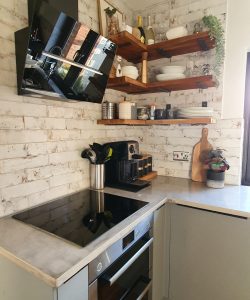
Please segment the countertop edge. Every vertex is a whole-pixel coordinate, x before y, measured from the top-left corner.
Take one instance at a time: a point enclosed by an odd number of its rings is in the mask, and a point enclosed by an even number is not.
[[[242,218],[246,218],[246,219],[250,218],[250,214],[237,210],[228,208],[224,208],[217,206],[210,205],[201,203],[192,202],[192,200],[184,200],[177,198],[171,198],[166,201],[166,203],[169,203],[191,207],[195,208],[219,213],[228,215]]]

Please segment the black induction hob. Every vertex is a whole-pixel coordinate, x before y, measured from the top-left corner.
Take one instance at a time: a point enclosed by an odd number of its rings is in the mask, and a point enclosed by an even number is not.
[[[18,214],[14,215],[13,218],[32,225],[70,241],[83,247],[85,246],[126,218],[147,204],[146,202],[131,199],[109,194],[102,192],[90,190],[84,190],[84,191],[56,200]]]

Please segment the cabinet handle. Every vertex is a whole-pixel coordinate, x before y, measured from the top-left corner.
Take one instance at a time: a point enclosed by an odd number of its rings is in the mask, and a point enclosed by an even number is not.
[[[152,280],[149,278],[143,276],[139,278],[139,279],[134,286],[129,292],[125,298],[120,298],[123,300],[141,300],[145,299],[143,297],[147,294],[150,289],[152,285]],[[144,286],[140,289],[142,289],[142,291],[139,290],[139,296],[138,293],[138,284],[140,284],[141,282]],[[136,295],[132,293],[135,292],[136,294]]]

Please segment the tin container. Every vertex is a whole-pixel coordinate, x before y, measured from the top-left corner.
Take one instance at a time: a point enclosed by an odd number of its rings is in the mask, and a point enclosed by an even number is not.
[[[102,119],[114,119],[116,114],[116,104],[111,102],[106,101],[102,103]]]

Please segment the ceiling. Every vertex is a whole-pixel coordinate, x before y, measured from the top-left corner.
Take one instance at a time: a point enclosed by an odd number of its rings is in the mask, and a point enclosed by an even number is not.
[[[158,3],[162,3],[164,1],[160,0],[135,0],[137,1],[133,0],[126,0],[126,4],[134,11],[141,10],[141,9],[145,9],[145,7],[153,5]]]

